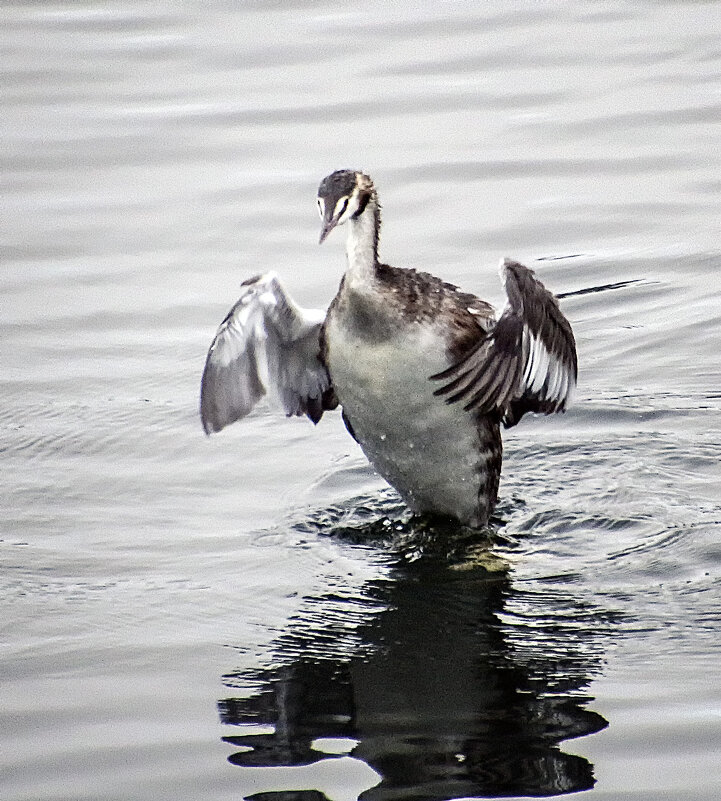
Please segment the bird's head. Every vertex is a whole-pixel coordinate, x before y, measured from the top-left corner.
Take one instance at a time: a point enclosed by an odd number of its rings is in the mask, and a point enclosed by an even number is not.
[[[365,209],[375,190],[371,178],[359,171],[347,170],[340,170],[332,173],[322,180],[318,189],[317,200],[319,212],[322,221],[322,225],[319,243],[323,242],[333,228],[359,216]]]

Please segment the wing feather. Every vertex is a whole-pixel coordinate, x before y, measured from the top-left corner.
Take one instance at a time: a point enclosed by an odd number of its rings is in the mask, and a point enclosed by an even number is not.
[[[278,402],[288,416],[305,415],[317,423],[325,409],[334,408],[333,394],[327,370],[320,356],[320,334],[325,316],[324,311],[306,310],[296,305],[274,273],[269,273],[243,281],[241,296],[223,320],[209,349],[201,383],[200,415],[205,433],[217,432],[233,422],[246,416],[267,393]]]
[[[483,413],[499,412],[507,426],[515,425],[525,412],[541,412],[545,414],[564,411],[570,401],[577,377],[577,357],[572,329],[559,307],[557,299],[546,289],[531,270],[516,262],[506,259],[501,262],[501,273],[508,299],[507,305],[493,328],[458,362],[431,379],[448,381],[433,394],[446,396],[447,403],[463,401],[465,410],[475,409]]]

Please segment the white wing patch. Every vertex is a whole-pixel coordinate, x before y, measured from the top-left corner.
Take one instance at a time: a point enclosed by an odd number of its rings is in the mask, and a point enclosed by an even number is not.
[[[216,432],[248,414],[259,400],[267,394],[279,404],[288,416],[306,414],[316,422],[322,414],[324,393],[330,388],[328,373],[320,357],[320,330],[325,318],[325,311],[303,309],[296,305],[274,273],[268,273],[244,282],[241,296],[221,324],[209,350],[201,384],[201,419],[206,433]]]
[[[536,395],[542,400],[561,405],[568,401],[569,385],[573,379],[569,368],[553,353],[549,351],[540,336],[533,335],[528,328],[524,327],[524,342],[528,342],[528,356],[526,360],[521,383],[521,393],[526,392]]]

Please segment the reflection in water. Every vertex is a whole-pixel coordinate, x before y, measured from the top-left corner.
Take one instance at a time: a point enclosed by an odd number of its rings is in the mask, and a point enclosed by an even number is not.
[[[338,758],[317,748],[319,738],[354,741],[352,756],[372,767],[382,780],[360,793],[364,801],[395,798],[442,799],[465,796],[552,795],[588,789],[594,785],[593,767],[585,758],[562,752],[560,745],[564,740],[596,732],[608,725],[601,716],[584,708],[589,698],[583,691],[599,668],[605,622],[600,614],[573,600],[567,591],[533,593],[513,587],[506,570],[491,572],[474,562],[452,567],[439,558],[424,558],[395,567],[391,580],[369,582],[363,589],[368,611],[358,624],[358,605],[336,595],[305,599],[302,609],[275,643],[272,667],[225,676],[226,685],[252,693],[250,697],[226,698],[219,703],[223,723],[264,725],[266,729],[223,739],[242,748],[228,759],[238,766],[297,766]],[[255,793],[254,799],[290,800],[323,796],[316,792],[285,792]],[[356,645],[348,644],[348,627],[353,629]]]
[[[644,282],[644,279],[629,279],[631,280],[618,281],[595,286],[587,287],[577,290],[559,293],[555,296],[559,299],[562,299],[589,294],[594,294],[614,290],[621,289]]]

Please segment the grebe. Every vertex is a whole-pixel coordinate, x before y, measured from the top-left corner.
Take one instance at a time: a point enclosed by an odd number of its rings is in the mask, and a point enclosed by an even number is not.
[[[415,512],[450,517],[469,527],[484,527],[496,503],[502,458],[501,423],[510,428],[527,412],[548,414],[566,410],[576,383],[577,359],[573,332],[554,297],[527,267],[505,258],[501,264],[501,275],[508,300],[499,317],[488,303],[430,274],[386,265],[379,261],[380,203],[371,177],[359,171],[339,170],[324,178],[316,196],[322,221],[321,244],[336,226],[347,224],[347,269],[327,313],[299,308],[273,272],[244,281],[242,295],[224,319],[209,350],[202,379],[200,412],[204,429],[208,435],[247,415],[267,391],[278,398],[287,416],[306,415],[316,424],[324,412],[340,405],[346,426],[374,467]]]

